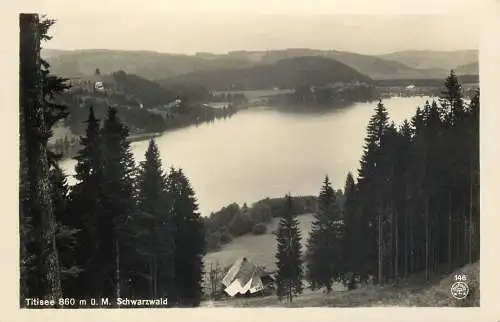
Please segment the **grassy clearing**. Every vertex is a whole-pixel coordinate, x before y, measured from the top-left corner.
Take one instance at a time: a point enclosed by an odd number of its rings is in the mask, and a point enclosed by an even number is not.
[[[435,275],[429,282],[425,281],[424,274],[418,274],[397,284],[390,284],[382,286],[376,286],[366,285],[355,290],[346,292],[339,284],[331,294],[327,294],[322,290],[306,290],[291,303],[280,303],[275,295],[263,297],[247,298],[237,298],[203,302],[201,306],[224,307],[389,307],[393,306],[416,307],[479,307],[479,262],[461,268],[450,274]],[[271,271],[275,268],[275,258],[276,240],[272,232],[278,228],[279,219],[276,218],[267,226],[268,230],[266,234],[257,236],[253,235],[247,235],[239,237],[223,246],[222,250],[205,255],[205,264],[209,267],[210,263],[218,264],[224,267],[233,264],[235,260],[242,256],[247,256],[256,264],[264,266]],[[452,277],[456,274],[467,274],[470,292],[468,297],[464,300],[454,300],[450,293],[450,288],[454,281]],[[312,214],[304,214],[297,217],[301,229],[304,247],[311,230],[311,225],[314,218]]]
[[[274,218],[272,222],[267,225],[267,233],[263,235],[246,235],[236,238],[224,246],[220,251],[208,253],[205,257],[205,264],[208,268],[212,262],[213,265],[218,264],[225,267],[233,264],[236,259],[245,256],[252,260],[255,264],[263,266],[267,269],[274,270],[275,264],[276,238],[272,233],[278,228],[279,218]],[[304,249],[307,238],[311,230],[311,225],[314,218],[312,214],[304,214],[297,216],[302,234],[302,242]]]
[[[440,278],[436,278],[428,283],[422,281],[420,276],[413,277],[397,285],[375,286],[365,286],[352,291],[335,291],[330,294],[326,294],[321,290],[314,291],[306,290],[291,303],[280,303],[276,296],[271,296],[255,298],[242,298],[228,299],[215,302],[204,302],[202,306],[229,307],[397,307],[479,307],[479,262],[464,267],[450,274]],[[450,287],[453,283],[453,276],[458,273],[466,274],[469,279],[468,284],[471,290],[468,297],[464,300],[456,300],[451,297]]]

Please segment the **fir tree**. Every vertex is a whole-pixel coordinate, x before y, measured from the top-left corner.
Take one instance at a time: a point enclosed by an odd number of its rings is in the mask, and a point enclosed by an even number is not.
[[[20,151],[21,171],[20,193],[21,255],[21,297],[44,297],[56,300],[62,296],[59,260],[55,240],[56,226],[50,193],[48,148],[47,143],[50,133],[51,122],[46,116],[46,103],[44,99],[42,63],[40,57],[40,44],[47,36],[47,30],[45,20],[40,21],[39,16],[35,14],[20,14],[20,137],[21,147]]]
[[[472,97],[468,109],[467,126],[467,147],[469,151],[471,151],[469,159],[469,192],[468,219],[469,223],[468,230],[468,263],[472,263],[479,260],[479,223],[480,219],[479,214],[479,188],[480,184],[479,145],[479,120],[480,116],[479,112],[480,106],[480,91],[477,89]]]
[[[198,211],[198,207],[195,195],[188,179],[181,170],[171,169],[167,181],[167,190],[170,202],[169,209],[171,210],[173,235],[175,247],[174,258],[174,273],[175,279],[169,302],[177,306],[198,306],[201,300],[203,272],[203,256],[205,253],[205,234],[203,222]]]
[[[363,255],[363,244],[359,242],[361,239],[356,236],[366,229],[365,225],[366,223],[360,218],[356,200],[357,195],[356,194],[357,187],[351,172],[349,172],[347,176],[344,191],[344,196],[345,200],[343,208],[343,215],[345,222],[345,227],[346,231],[345,242],[343,246],[343,257],[348,266],[346,270],[354,275],[363,275],[367,273],[363,271],[364,258]]]
[[[173,276],[173,252],[174,250],[171,213],[168,208],[168,201],[166,176],[161,168],[161,160],[157,145],[152,138],[145,154],[145,161],[141,162],[139,174],[137,179],[138,183],[138,207],[139,213],[136,219],[137,225],[135,227],[138,243],[148,267],[147,271],[142,273],[150,277],[149,290],[148,295],[154,297],[167,296],[171,288]]]
[[[78,244],[76,250],[76,262],[84,271],[80,274],[77,284],[82,296],[100,296],[103,283],[103,275],[101,271],[101,251],[99,233],[101,216],[103,215],[103,206],[102,202],[104,194],[102,189],[103,185],[103,161],[101,141],[101,133],[99,125],[99,120],[95,118],[94,109],[90,107],[85,136],[80,138],[80,144],[82,147],[75,158],[76,162],[75,171],[75,178],[78,182],[73,186],[70,197],[70,207],[74,223],[73,227],[81,229],[77,236],[78,240]]]
[[[400,251],[397,256],[401,259],[401,275],[407,277],[410,270],[410,233],[409,229],[413,213],[413,209],[411,205],[413,201],[411,168],[412,156],[412,129],[410,124],[406,119],[402,124],[398,132],[400,139],[398,147],[399,154],[397,176],[398,183],[396,195],[398,199],[397,210],[400,214],[398,227],[399,231],[398,239],[400,244]]]
[[[452,69],[449,76],[445,80],[444,88],[442,91],[440,99],[441,113],[445,116],[445,120],[449,126],[452,126],[463,120],[465,113],[465,106],[462,94],[462,87],[456,75]]]
[[[443,135],[446,141],[445,152],[448,156],[445,170],[446,180],[449,184],[447,199],[449,200],[448,205],[448,259],[448,268],[450,272],[452,267],[460,263],[465,264],[467,251],[465,241],[461,237],[467,229],[466,225],[467,215],[470,202],[470,196],[469,181],[470,175],[471,154],[463,153],[464,143],[468,141],[468,134],[466,128],[466,109],[462,94],[462,88],[454,72],[451,71],[445,82],[443,91],[440,100],[440,106],[444,121]]]
[[[130,147],[129,134],[128,128],[122,124],[118,118],[116,109],[110,107],[102,131],[103,167],[103,186],[102,213],[99,217],[99,236],[101,251],[101,265],[105,279],[102,286],[103,296],[121,296],[122,281],[130,279],[131,270],[126,268],[127,264],[126,249],[133,246],[126,242],[129,240],[127,226],[135,210],[135,189],[134,185],[135,165]]]
[[[293,213],[292,197],[288,194],[285,198],[285,204],[277,233],[277,251],[275,257],[276,258],[277,272],[276,282],[278,299],[282,300],[285,296],[290,304],[294,297],[302,293],[303,289],[302,279],[303,279],[302,257],[301,242],[301,236],[298,224],[298,221]]]
[[[358,179],[359,195],[364,201],[360,206],[362,220],[366,222],[367,228],[364,232],[366,237],[363,247],[366,261],[366,266],[371,273],[379,272],[379,279],[381,276],[382,265],[381,250],[382,245],[383,209],[385,206],[382,199],[382,191],[376,187],[376,182],[382,182],[381,178],[382,176],[381,150],[383,137],[388,127],[388,114],[386,109],[382,102],[378,102],[374,115],[371,118],[368,125],[363,154],[361,159]]]
[[[57,102],[57,100],[65,90],[69,89],[70,87],[67,83],[68,79],[51,74],[50,69],[50,64],[42,58],[40,58],[41,81],[44,111],[44,117],[47,123],[48,131],[45,144],[53,134],[52,127],[60,121],[65,119],[69,114],[67,105]],[[40,22],[40,39],[43,41],[47,41],[53,38],[47,33],[55,23],[55,19],[48,19],[44,17]],[[61,157],[62,151],[51,151],[50,148],[47,152],[49,164],[53,166]]]
[[[315,219],[312,225],[312,230],[308,239],[307,252],[307,276],[313,288],[320,287],[326,287],[328,293],[332,290],[333,281],[342,274],[343,270],[341,257],[342,253],[342,233],[340,229],[343,224],[341,211],[337,203],[336,196],[328,177],[326,175],[318,199],[318,210],[315,215]]]
[[[77,225],[70,213],[68,208],[69,200],[69,187],[67,183],[66,177],[61,168],[56,164],[51,170],[50,177],[52,201],[57,225],[56,230],[56,242],[61,268],[62,289],[64,296],[80,296],[75,283],[75,279],[82,270],[76,263],[75,253],[77,242],[77,234],[80,230],[72,227]]]

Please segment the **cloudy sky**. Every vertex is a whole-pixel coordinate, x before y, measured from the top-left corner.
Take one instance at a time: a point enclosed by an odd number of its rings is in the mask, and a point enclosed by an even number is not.
[[[124,1],[122,6],[111,0],[85,0],[85,6],[78,4],[68,6],[68,2],[53,0],[44,3],[41,10],[58,21],[52,31],[53,39],[47,44],[47,48],[64,49],[85,49],[98,48],[134,50],[148,50],[175,53],[213,52],[218,53],[236,50],[257,50],[295,48],[335,49],[370,54],[378,54],[410,49],[423,50],[441,50],[478,49],[478,17],[466,6],[466,2],[454,0],[455,11],[447,11],[441,6],[421,0],[417,6],[414,1],[398,0],[398,7],[390,7],[389,2],[381,1],[367,2],[363,0],[342,2],[343,6],[332,9],[331,4],[340,1],[330,0],[330,6],[321,0],[309,0],[316,5],[304,5],[304,1],[291,0],[287,2],[269,1],[266,6],[261,0],[253,2],[237,0],[231,2],[183,0],[173,3],[153,1]]]

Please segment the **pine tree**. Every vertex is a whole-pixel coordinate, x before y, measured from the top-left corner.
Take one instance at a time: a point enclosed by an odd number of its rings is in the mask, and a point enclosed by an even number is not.
[[[479,185],[480,181],[479,170],[479,120],[480,98],[480,94],[479,90],[475,90],[468,108],[467,127],[467,137],[469,138],[467,146],[469,151],[471,151],[469,161],[469,201],[468,214],[469,218],[468,243],[468,262],[472,263],[479,260]]]
[[[68,79],[51,74],[50,69],[50,64],[42,58],[40,58],[41,79],[44,113],[44,117],[46,121],[48,130],[46,141],[53,135],[52,128],[56,123],[64,119],[69,115],[68,106],[67,106],[56,101],[64,91],[71,87],[67,84]],[[41,41],[47,41],[53,38],[47,33],[55,23],[55,19],[48,19],[44,17],[39,23],[40,27],[40,37]],[[47,152],[49,163],[52,167],[61,157],[62,151],[51,151],[49,148]],[[62,139],[60,147],[62,147]]]
[[[443,135],[446,141],[445,152],[448,157],[446,158],[447,164],[444,172],[446,175],[445,179],[448,184],[447,194],[448,206],[448,230],[447,234],[448,240],[448,247],[447,251],[448,259],[448,269],[451,273],[452,268],[460,261],[460,255],[468,253],[461,246],[460,232],[466,227],[462,227],[466,214],[462,209],[468,202],[468,189],[461,189],[467,187],[468,167],[469,159],[468,155],[462,152],[463,143],[467,141],[467,134],[463,129],[465,117],[465,104],[462,95],[462,88],[454,72],[451,71],[445,82],[440,101],[441,114],[443,115],[444,123]]]
[[[365,229],[365,223],[361,220],[357,206],[356,199],[357,187],[351,172],[349,172],[347,176],[344,191],[344,196],[345,200],[343,208],[343,215],[345,222],[345,227],[346,231],[345,242],[342,248],[344,261],[347,265],[346,272],[350,272],[352,274],[352,278],[356,275],[363,275],[367,273],[363,271],[363,245],[358,242],[362,240],[356,236]],[[354,287],[352,281],[348,281],[350,289]]]
[[[322,287],[326,287],[328,293],[332,290],[333,281],[343,273],[342,258],[341,259],[343,242],[340,228],[343,224],[343,220],[341,211],[337,203],[336,196],[328,177],[326,175],[318,199],[318,208],[308,241],[307,250],[307,275],[312,287],[313,288]]]
[[[285,296],[291,304],[293,297],[302,293],[303,289],[302,279],[303,279],[301,240],[301,235],[298,224],[298,221],[293,213],[292,197],[288,194],[285,198],[285,204],[277,233],[277,251],[275,256],[276,260],[277,270],[276,284],[277,288],[277,295],[281,301]]]
[[[104,194],[103,189],[103,159],[101,141],[101,133],[99,124],[99,120],[95,118],[94,109],[90,107],[85,136],[80,138],[80,144],[82,147],[75,158],[76,162],[75,171],[75,178],[77,182],[73,187],[70,196],[70,209],[74,223],[73,227],[81,229],[77,235],[78,241],[76,251],[76,262],[84,271],[79,275],[77,287],[80,291],[80,296],[101,296],[101,287],[105,281],[101,269],[101,251],[99,235],[100,221],[103,214],[103,206],[102,202]]]
[[[446,78],[443,91],[442,92],[440,100],[441,109],[441,113],[445,116],[445,120],[449,126],[453,126],[460,122],[464,119],[465,113],[465,106],[462,93],[462,87],[456,75],[453,70],[452,70],[447,78]]]
[[[167,296],[171,288],[173,276],[173,259],[174,247],[171,212],[168,209],[168,201],[166,177],[162,169],[160,156],[156,142],[152,139],[145,154],[145,161],[141,162],[139,174],[137,179],[138,183],[138,204],[139,216],[134,220],[138,223],[135,227],[138,244],[145,258],[148,268],[144,273],[150,277],[149,296],[154,297]]]
[[[44,297],[55,299],[62,297],[59,261],[55,241],[55,234],[56,226],[50,194],[49,169],[47,142],[50,135],[50,123],[45,114],[46,106],[44,99],[42,65],[40,54],[40,44],[46,34],[43,23],[36,14],[20,14],[20,114],[21,168],[20,197],[21,205],[20,214],[21,232],[21,295],[27,297]]]
[[[53,206],[57,225],[56,230],[56,242],[61,268],[62,289],[65,297],[76,297],[80,295],[75,284],[75,279],[82,270],[76,263],[76,258],[75,253],[77,242],[77,234],[80,230],[73,227],[77,224],[74,220],[69,211],[68,205],[69,201],[69,187],[67,183],[66,177],[61,168],[56,164],[51,170],[50,174],[51,192]]]
[[[358,172],[358,179],[359,197],[364,200],[360,208],[362,220],[366,222],[367,228],[364,232],[366,237],[364,241],[365,256],[369,272],[373,274],[378,273],[378,281],[381,282],[383,265],[382,258],[382,248],[384,232],[382,228],[385,219],[383,215],[384,204],[382,191],[376,188],[376,183],[381,181],[382,173],[381,147],[384,134],[388,127],[388,113],[381,101],[377,105],[374,115],[370,119],[367,129],[363,154],[360,162],[361,166]]]
[[[103,296],[121,296],[122,281],[130,278],[131,271],[126,268],[127,261],[125,248],[134,247],[127,242],[129,239],[127,226],[135,210],[135,189],[134,185],[135,175],[135,164],[130,147],[129,134],[128,128],[122,124],[118,118],[116,109],[108,107],[108,113],[102,129],[103,169],[103,186],[102,213],[99,217],[99,236],[101,251],[101,265],[105,279],[102,286]]]
[[[382,276],[386,278],[398,277],[399,265],[399,260],[398,256],[399,250],[399,200],[398,198],[401,187],[399,180],[400,152],[398,151],[400,143],[400,136],[395,125],[392,121],[385,131],[382,137],[379,153],[378,170],[378,193],[381,204],[382,202],[379,226],[379,233],[381,245],[379,245],[379,263],[384,273]]]
[[[172,168],[167,178],[167,188],[169,199],[172,203],[168,206],[171,211],[173,235],[175,247],[174,260],[174,283],[169,302],[177,306],[198,306],[200,302],[202,293],[203,265],[203,256],[205,253],[205,234],[203,222],[198,211],[198,207],[195,194],[188,179],[180,168],[178,171]]]

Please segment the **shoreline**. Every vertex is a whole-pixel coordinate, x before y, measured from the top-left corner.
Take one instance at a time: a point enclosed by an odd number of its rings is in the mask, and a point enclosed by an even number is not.
[[[159,137],[168,132],[199,125],[204,123],[208,123],[216,120],[222,118],[230,117],[240,111],[248,110],[249,109],[263,107],[263,102],[260,102],[260,104],[250,103],[240,105],[231,114],[224,116],[216,116],[213,118],[184,123],[180,123],[173,126],[162,131],[131,134],[128,136],[131,143],[144,141]],[[314,106],[298,104],[286,108],[284,104],[278,104],[271,102],[267,102],[266,106],[283,112],[298,113],[323,113],[340,110],[347,108],[351,105],[360,102],[352,102],[348,103],[344,102],[328,106]],[[81,148],[78,142],[77,144],[68,146],[68,151],[61,158],[58,162],[62,162],[75,157]],[[424,97],[429,96],[416,93],[411,93],[414,95],[399,95],[395,93],[388,93],[379,98],[384,99],[402,97],[404,98],[413,96],[418,97]],[[373,103],[378,100],[373,98],[367,101]]]
[[[131,143],[146,141],[155,138],[159,137],[163,135],[168,132],[188,128],[192,126],[197,126],[204,123],[208,123],[219,119],[229,117],[243,109],[237,109],[233,114],[227,115],[223,117],[215,117],[212,119],[208,119],[201,121],[197,122],[181,123],[166,129],[162,131],[154,132],[149,132],[134,134],[130,134],[128,138]],[[81,147],[79,143],[68,146],[68,152],[64,154],[58,162],[66,161],[66,160],[74,158],[77,154]]]

